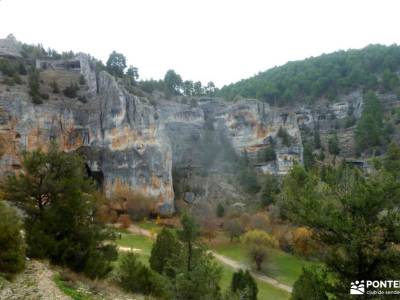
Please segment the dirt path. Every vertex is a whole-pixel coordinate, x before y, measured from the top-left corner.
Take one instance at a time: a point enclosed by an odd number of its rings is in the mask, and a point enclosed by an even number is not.
[[[212,253],[215,258],[226,265],[227,265],[236,270],[242,269],[246,270],[248,268],[252,276],[260,280],[261,281],[268,283],[276,287],[286,291],[290,293],[292,292],[292,287],[286,285],[279,282],[275,279],[258,272],[251,271],[247,265],[231,259],[225,256],[218,254],[214,251],[210,251],[208,252]]]
[[[0,283],[0,299],[15,300],[23,299],[34,300],[38,299],[49,300],[70,300],[71,298],[65,295],[56,285],[53,280],[54,273],[50,268],[48,264],[37,260],[32,260],[27,262],[26,269],[20,274],[16,276],[15,280],[8,282],[4,282]]]
[[[281,283],[275,279],[258,272],[250,271],[252,276],[275,287],[286,291],[290,293],[292,292],[292,287]],[[221,255],[213,251],[208,251],[218,260],[224,264],[234,269],[234,270],[243,269],[245,270],[248,269],[250,270],[249,266],[240,262],[231,259],[223,255]],[[148,230],[141,228],[136,225],[132,225],[127,229],[132,233],[149,237],[153,237],[153,234]]]
[[[135,225],[130,225],[130,226],[127,230],[131,232],[132,233],[144,236],[151,238],[156,234],[152,234],[149,230],[140,228],[139,226]]]
[[[118,250],[124,252],[132,252],[136,253],[138,252],[142,252],[142,249],[129,247],[119,246],[118,245]]]

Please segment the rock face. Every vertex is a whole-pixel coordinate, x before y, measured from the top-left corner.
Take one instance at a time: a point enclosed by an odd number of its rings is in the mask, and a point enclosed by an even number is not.
[[[0,137],[3,141],[0,160],[1,174],[5,174],[20,169],[21,152],[25,150],[30,151],[40,148],[46,150],[52,140],[56,140],[63,151],[79,151],[85,156],[88,170],[99,182],[108,196],[119,189],[131,188],[158,199],[159,208],[165,215],[174,212],[174,196],[171,171],[172,164],[171,153],[169,142],[165,140],[159,129],[155,108],[145,101],[130,94],[116,83],[115,79],[105,72],[101,72],[98,79],[98,94],[91,98],[85,103],[76,100],[66,99],[51,100],[42,105],[34,105],[27,91],[22,88],[15,88],[0,89]],[[96,76],[82,64],[81,72],[86,78],[88,88],[87,95],[91,94]]]
[[[253,99],[245,99],[231,104],[220,99],[208,98],[200,98],[195,106],[166,102],[158,106],[162,128],[172,143],[173,161],[175,165],[186,165],[191,162],[196,166],[202,162],[200,158],[210,147],[231,147],[234,152],[239,155],[245,152],[250,156],[255,157],[259,151],[269,146],[271,140],[276,139],[280,127],[285,128],[293,140],[293,145],[299,148],[296,159],[302,162],[302,149],[300,132],[295,113],[288,113],[275,109],[271,109],[269,105]],[[291,151],[282,147],[278,153],[283,156]],[[217,150],[210,155],[217,155]],[[206,135],[211,135],[211,138]]]
[[[281,108],[271,107],[265,103],[251,99],[229,102],[214,98],[202,97],[185,104],[179,99],[167,100],[160,98],[152,105],[146,97],[138,97],[130,93],[110,75],[104,71],[96,74],[87,55],[79,54],[76,58],[65,61],[41,61],[39,65],[55,66],[50,70],[43,70],[44,86],[55,79],[69,83],[83,75],[86,83],[80,88],[79,95],[84,101],[66,98],[62,95],[53,95],[42,105],[33,104],[26,85],[6,87],[0,83],[0,175],[18,171],[21,167],[21,152],[41,148],[46,150],[51,141],[56,141],[62,151],[77,151],[85,157],[88,173],[96,180],[108,197],[120,190],[133,189],[157,199],[159,212],[166,215],[173,213],[175,208],[174,202],[173,171],[185,170],[185,174],[198,170],[197,175],[205,178],[205,198],[215,189],[221,195],[223,186],[230,191],[235,185],[222,183],[216,187],[206,178],[222,178],[221,174],[243,153],[257,161],[256,168],[262,173],[286,174],[297,160],[300,164],[303,159],[302,127],[313,129],[317,122],[321,130],[328,131],[332,123],[325,117],[332,114],[336,120],[346,119],[350,112],[357,118],[360,114],[362,106],[362,95],[357,91],[342,98],[339,102],[318,108],[313,107]],[[277,159],[265,162],[259,159],[261,152],[274,146]],[[284,144],[278,133],[282,127],[290,138],[290,145]],[[193,202],[197,194],[183,194],[185,202]],[[4,43],[0,43],[0,52],[5,50]],[[204,177],[205,171],[210,177]],[[62,66],[69,66],[64,71]]]
[[[21,52],[21,44],[17,41],[13,35],[9,35],[4,39],[0,39],[0,57],[4,57],[11,58],[21,57],[20,50]]]
[[[25,150],[30,151],[40,148],[46,150],[52,140],[57,141],[62,151],[77,151],[83,154],[86,160],[88,172],[95,178],[108,196],[119,189],[130,188],[158,199],[158,208],[164,215],[174,212],[174,197],[172,171],[173,165],[186,167],[191,163],[203,164],[204,154],[212,144],[228,147],[238,154],[245,151],[252,155],[268,143],[268,137],[275,136],[280,126],[286,127],[290,135],[297,137],[298,145],[302,145],[297,124],[291,118],[274,111],[267,105],[255,100],[245,100],[230,104],[221,100],[208,98],[199,99],[196,105],[183,104],[172,101],[160,100],[155,107],[145,99],[134,96],[118,84],[115,79],[104,71],[96,76],[90,66],[88,55],[79,54],[80,72],[86,79],[86,89],[83,93],[87,98],[86,103],[61,97],[47,101],[41,105],[33,105],[26,87],[0,89],[0,138],[6,142],[2,144],[0,164],[2,174],[19,170],[21,166],[21,152]],[[210,162],[210,168],[217,164],[214,157]],[[210,133],[214,143],[207,144]]]
[[[362,93],[357,90],[341,97],[338,102],[320,106],[276,108],[257,100],[247,99],[234,102],[226,102],[221,99],[202,97],[194,99],[188,104],[180,99],[166,100],[161,97],[152,105],[146,97],[138,97],[130,93],[107,72],[96,74],[91,64],[90,57],[79,53],[75,58],[65,61],[41,61],[39,65],[45,64],[54,68],[42,70],[43,88],[54,79],[68,83],[84,75],[85,85],[80,88],[79,95],[84,101],[66,98],[62,95],[52,95],[43,105],[34,105],[28,91],[27,85],[5,86],[0,83],[0,174],[4,175],[21,169],[21,152],[41,148],[46,150],[52,140],[56,141],[62,151],[76,151],[84,155],[89,175],[95,178],[108,197],[119,190],[133,189],[157,199],[159,212],[166,215],[174,212],[173,170],[185,170],[185,175],[197,170],[196,176],[208,174],[205,180],[206,194],[213,190],[221,194],[221,185],[231,189],[235,186],[223,183],[214,187],[207,178],[219,178],[239,155],[245,153],[257,162],[255,166],[261,173],[286,174],[296,161],[301,163],[303,159],[303,132],[314,130],[317,124],[322,135],[329,135],[332,128],[350,117],[359,118],[362,110]],[[0,53],[13,53],[14,57],[19,57],[18,42],[11,37],[0,41]],[[277,158],[272,161],[262,161],[261,151],[274,146]],[[353,127],[346,127],[339,139],[344,145],[352,142]],[[285,144],[277,134],[282,127],[290,138],[290,145]],[[185,201],[192,203],[197,194],[183,194]],[[342,153],[350,157],[351,152],[343,148]]]

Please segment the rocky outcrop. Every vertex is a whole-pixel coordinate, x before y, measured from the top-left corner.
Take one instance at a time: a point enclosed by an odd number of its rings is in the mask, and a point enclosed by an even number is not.
[[[18,42],[13,35],[9,35],[4,39],[0,39],[0,57],[14,58],[18,58],[21,57],[21,43]]]
[[[97,95],[85,103],[75,100],[67,99],[51,100],[42,105],[34,105],[27,91],[16,88],[0,89],[0,137],[3,142],[1,152],[0,166],[2,175],[20,169],[21,152],[40,148],[46,150],[52,140],[56,140],[63,151],[79,151],[86,157],[88,170],[98,178],[106,194],[110,195],[119,189],[131,188],[158,199],[158,208],[165,214],[171,214],[174,210],[173,202],[174,198],[171,172],[172,162],[170,145],[160,133],[155,108],[145,101],[130,94],[116,83],[115,79],[103,71],[99,76],[99,91]],[[86,70],[87,81],[93,80],[95,76]]]
[[[174,212],[173,168],[189,168],[217,172],[224,171],[227,166],[241,154],[245,152],[251,157],[256,157],[259,151],[269,146],[272,140],[278,141],[278,158],[273,168],[263,168],[279,174],[287,172],[295,160],[302,161],[302,146],[300,132],[295,113],[273,108],[266,104],[256,100],[243,100],[231,103],[218,99],[205,97],[196,99],[189,104],[158,99],[156,104],[152,104],[144,97],[137,97],[130,93],[111,76],[105,72],[96,75],[91,64],[90,57],[84,54],[80,54],[68,63],[74,63],[78,68],[62,68],[64,62],[56,62],[57,68],[43,71],[44,86],[49,86],[48,80],[60,77],[78,78],[79,73],[85,77],[85,84],[78,93],[85,101],[66,98],[62,95],[51,95],[50,99],[41,105],[33,104],[26,85],[5,87],[0,84],[0,173],[4,175],[21,169],[21,151],[31,151],[39,148],[46,150],[52,141],[56,141],[62,151],[77,151],[85,157],[88,173],[95,178],[108,197],[119,190],[133,189],[157,199],[158,210],[163,214],[170,214]],[[292,138],[294,148],[290,149],[280,146],[277,133],[282,126]]]

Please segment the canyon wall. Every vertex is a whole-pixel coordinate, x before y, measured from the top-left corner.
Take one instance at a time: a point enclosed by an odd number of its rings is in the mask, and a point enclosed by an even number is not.
[[[132,189],[156,198],[158,211],[165,216],[174,212],[173,169],[196,169],[205,170],[209,173],[222,173],[230,163],[244,153],[256,160],[255,168],[264,173],[286,174],[296,161],[301,163],[303,159],[302,126],[313,128],[317,120],[322,131],[328,131],[333,122],[324,119],[329,113],[337,119],[346,118],[352,105],[352,114],[359,118],[362,105],[362,95],[357,91],[342,98],[340,102],[317,108],[296,107],[288,108],[271,107],[267,104],[254,99],[245,99],[234,102],[226,102],[221,99],[206,97],[198,97],[188,101],[180,97],[167,100],[162,97],[150,102],[146,96],[138,97],[129,92],[113,77],[106,72],[95,73],[88,55],[80,54],[75,59],[79,66],[78,70],[41,70],[42,85],[44,90],[54,78],[66,84],[82,75],[86,82],[80,89],[78,99],[70,99],[61,94],[54,95],[50,92],[50,99],[39,105],[33,104],[26,84],[11,86],[0,85],[0,172],[3,176],[21,169],[21,152],[40,149],[46,150],[52,141],[56,141],[62,151],[77,151],[84,156],[89,174],[95,178],[108,197],[118,190]],[[277,160],[264,162],[259,157],[259,152],[274,145]],[[286,129],[291,141],[290,145],[284,144],[278,136],[280,128]]]

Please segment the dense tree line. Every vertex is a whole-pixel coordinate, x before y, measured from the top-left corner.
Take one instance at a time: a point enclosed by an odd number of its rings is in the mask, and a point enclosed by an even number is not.
[[[144,80],[139,83],[141,88],[145,91],[149,93],[155,91],[159,91],[163,92],[169,96],[177,95],[194,96],[214,96],[218,90],[215,85],[211,80],[204,86],[201,81],[183,80],[181,76],[172,69],[167,71],[163,79],[161,80]]]
[[[400,203],[399,167],[400,157],[400,148],[392,143],[385,158],[375,159],[375,172],[367,176],[360,169],[343,164],[337,167],[324,166],[307,171],[301,166],[297,165],[284,180],[280,204],[284,216],[290,219],[293,223],[313,228],[313,236],[322,246],[320,256],[323,264],[316,268],[305,270],[298,283],[294,287],[294,299],[327,299],[329,295],[334,295],[334,299],[348,299],[350,282],[367,278],[371,280],[381,280],[400,276],[398,265],[400,261],[399,252],[397,246],[400,242],[400,226],[398,221],[400,217],[398,207]]]
[[[249,78],[222,88],[217,94],[228,99],[233,99],[238,96],[257,98],[272,104],[283,105],[294,103],[312,103],[322,96],[333,100],[338,94],[347,92],[358,87],[362,87],[367,89],[399,92],[399,79],[396,73],[400,66],[400,47],[396,45],[389,46],[377,45],[370,45],[362,49],[356,50],[340,51],[306,59],[301,61],[289,62],[282,66],[273,68]]]

